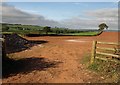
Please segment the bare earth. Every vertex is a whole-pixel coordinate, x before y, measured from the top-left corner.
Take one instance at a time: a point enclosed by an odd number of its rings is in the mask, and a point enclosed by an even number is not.
[[[87,53],[91,53],[92,45],[92,41],[95,40],[101,41],[118,42],[118,32],[106,32],[98,36],[91,37],[73,36],[50,36],[32,37],[25,37],[26,39],[31,40],[41,40],[48,41],[47,43],[39,44],[36,46],[34,46],[29,49],[19,52],[12,54],[13,55],[17,58],[27,59],[25,61],[27,62],[24,68],[20,67],[22,68],[21,72],[17,73],[6,78],[3,78],[3,83],[84,83],[105,82],[105,77],[103,77],[96,73],[87,69],[86,68],[82,63],[81,65],[81,60]],[[28,62],[27,60],[28,58]]]

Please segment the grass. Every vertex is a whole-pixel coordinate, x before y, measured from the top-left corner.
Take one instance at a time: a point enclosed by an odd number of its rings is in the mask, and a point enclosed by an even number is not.
[[[45,34],[44,30],[43,32],[44,27],[40,26],[32,25],[28,25],[14,24],[2,24],[4,25],[0,24],[2,26],[3,26],[4,31],[5,31],[4,34],[7,33],[8,35],[9,31],[11,33],[15,33],[24,35],[29,34]],[[70,29],[66,31],[65,30],[64,28],[58,28],[60,29],[56,28],[58,30],[56,30],[53,28],[51,28],[51,32],[47,33],[50,35],[56,35],[54,34],[59,35],[64,35],[79,36],[94,36],[98,34],[98,32],[94,31],[81,31],[77,30],[79,31],[70,30]],[[8,29],[5,30],[5,28],[6,26],[10,28],[7,30]],[[62,32],[57,34],[56,34],[56,31]],[[74,32],[76,33],[73,33]]]
[[[90,63],[90,54],[88,53],[84,55],[81,62],[79,63],[85,64],[87,67]]]
[[[5,27],[6,25],[4,25],[0,24],[1,25],[2,25],[4,30],[3,33],[4,34],[10,34],[15,33],[23,35],[30,34],[46,34],[44,30],[43,32],[44,27],[40,26],[31,25],[27,25],[13,24],[7,24],[7,25],[9,28],[8,30],[5,30]],[[49,30],[48,34],[50,35],[66,35],[67,37],[67,35],[71,36],[69,35],[74,36],[94,36],[98,34],[98,32],[96,31],[70,31],[70,29],[67,31],[65,31],[61,28],[60,28],[57,30],[52,30],[55,28],[51,28],[51,33]],[[56,31],[62,32],[57,34]],[[63,32],[60,31],[63,30]],[[71,33],[74,32],[76,33]]]
[[[13,32],[2,32],[2,34],[13,34]]]
[[[73,35],[86,36],[92,36],[97,35],[98,32],[82,32],[80,33],[74,33],[64,34],[67,35]]]
[[[39,32],[38,31],[34,31],[24,30],[13,30],[11,31],[11,30],[6,32],[2,32],[2,34],[11,34],[16,33],[21,35],[32,34],[30,33],[35,34],[39,34]]]
[[[15,33],[23,35],[28,34],[45,34],[47,33],[37,31],[33,31],[25,30],[18,30],[20,31],[16,30],[11,30],[13,31],[3,32],[1,33],[4,34],[10,34]],[[98,32],[82,32],[80,33],[74,33],[62,34],[60,35],[65,35],[68,36],[66,35],[79,36],[93,36],[97,35]],[[56,35],[58,34],[50,32],[47,34],[56,34]]]
[[[43,29],[44,28],[40,26],[30,25],[17,25],[13,24],[15,25],[9,25],[9,27],[13,29],[14,28],[20,27],[25,28],[29,28],[33,30],[39,29]]]
[[[108,78],[104,81],[109,82],[114,82],[112,83],[120,82],[120,63],[111,62],[109,61],[104,61],[96,59],[95,60],[93,64],[90,64],[90,57],[91,59],[90,54],[86,54],[83,58],[81,63],[85,65],[86,65],[86,66],[88,69],[100,74],[102,76],[104,76]]]

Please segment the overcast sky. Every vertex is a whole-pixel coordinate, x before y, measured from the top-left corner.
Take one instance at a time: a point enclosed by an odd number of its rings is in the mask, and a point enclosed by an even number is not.
[[[49,26],[56,27],[54,26],[60,27],[64,27],[74,29],[98,29],[98,26],[99,24],[104,22],[105,23],[109,26],[109,29],[116,30],[118,29],[118,3],[116,2],[5,2],[3,3],[2,4],[2,11],[2,15],[0,11],[0,13],[2,17],[2,22],[12,23],[23,24],[27,24],[45,26]]]

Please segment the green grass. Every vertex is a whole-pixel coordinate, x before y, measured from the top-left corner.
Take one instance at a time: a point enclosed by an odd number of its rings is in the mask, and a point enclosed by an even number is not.
[[[30,33],[35,34],[39,34],[39,32],[38,31],[34,31],[24,30],[10,30],[6,32],[2,32],[2,34],[11,34],[15,33],[23,35],[28,34],[32,34]]]
[[[44,27],[32,25],[17,25],[13,24],[15,25],[9,25],[9,27],[13,29],[14,28],[20,27],[25,28],[30,28],[32,30],[44,29],[42,28]]]
[[[13,32],[2,32],[2,34],[13,34]]]
[[[15,33],[24,35],[27,34],[45,34],[44,30],[43,32],[44,27],[40,26],[31,25],[27,25],[13,24],[12,25],[8,24],[9,25],[2,25],[5,27],[6,26],[8,26],[10,28],[7,30],[6,31],[4,27],[4,31],[3,33],[6,34],[10,34]],[[51,34],[49,35],[53,34],[60,35],[67,35],[80,36],[94,36],[98,34],[98,32],[92,31],[85,31],[87,32],[83,31],[84,32],[80,31],[82,32],[79,31],[79,33],[70,33],[70,28],[68,32],[66,32],[66,31],[59,34],[60,33],[56,34],[56,31],[52,31],[47,34]],[[59,28],[58,32],[59,31],[63,29],[64,28]],[[55,29],[53,28],[51,28],[51,30]],[[74,30],[73,32],[75,32]],[[77,30],[76,32],[78,32]]]
[[[79,33],[69,33],[64,35],[73,35],[86,36],[92,36],[97,35],[98,32],[83,32]]]
[[[120,82],[120,63],[117,63],[109,61],[104,61],[96,59],[95,60],[93,64],[90,64],[90,58],[91,58],[90,54],[86,54],[83,58],[81,63],[83,64],[90,70],[100,74],[101,75],[106,77],[108,78],[104,81],[109,82]]]
[[[15,33],[24,35],[25,34],[45,34],[47,33],[36,31],[38,30],[31,30],[33,31],[29,30],[10,30],[6,32],[1,32],[4,34],[10,34]],[[80,33],[75,33],[61,34],[62,35],[67,35],[65,36],[69,35],[80,36],[92,36],[97,35],[97,32],[82,32]],[[57,34],[55,33],[49,32],[48,34]]]

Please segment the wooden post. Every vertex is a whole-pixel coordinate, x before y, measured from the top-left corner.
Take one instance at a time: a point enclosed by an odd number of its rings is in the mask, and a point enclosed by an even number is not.
[[[92,51],[91,58],[91,63],[90,61],[91,65],[94,61],[96,53],[96,47],[97,41],[93,41]]]
[[[4,39],[2,42],[2,56],[3,58],[6,57],[6,47],[5,43],[6,43]]]

